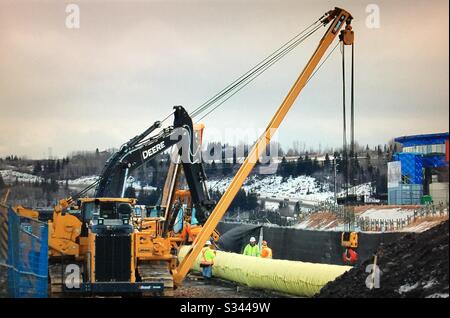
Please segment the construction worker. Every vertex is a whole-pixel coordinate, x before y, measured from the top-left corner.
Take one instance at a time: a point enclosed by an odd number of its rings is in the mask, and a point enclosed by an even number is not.
[[[249,244],[247,244],[244,250],[243,255],[259,257],[260,255],[260,253],[258,245],[257,246],[255,237],[251,237],[250,240]]]
[[[189,222],[189,220],[184,220],[183,224],[183,228],[181,234],[182,241],[186,243],[192,242],[195,238],[191,230],[191,225]]]
[[[351,248],[346,248],[343,254],[343,257],[344,263],[351,265],[357,262],[358,258],[358,253],[357,255],[356,251]]]
[[[200,266],[202,269],[202,276],[207,279],[210,279],[212,276],[212,268],[214,264],[214,259],[216,255],[216,251],[212,249],[212,245],[211,241],[206,241],[205,246],[202,250]]]
[[[261,250],[260,257],[264,258],[268,258],[271,259],[272,257],[272,249],[268,247],[267,243],[264,239],[262,242],[262,246]]]

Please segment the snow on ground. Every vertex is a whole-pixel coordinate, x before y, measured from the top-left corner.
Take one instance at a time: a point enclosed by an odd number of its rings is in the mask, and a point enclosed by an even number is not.
[[[290,177],[284,180],[281,176],[271,175],[269,176],[250,176],[245,182],[243,187],[245,191],[250,192],[258,193],[261,198],[274,198],[281,199],[302,200],[316,202],[322,202],[334,199],[334,193],[330,191],[328,184],[320,184],[315,178],[308,176],[299,176],[295,178]],[[11,184],[16,181],[28,183],[38,182],[44,179],[32,174],[19,172],[12,169],[0,170],[5,183]],[[98,176],[93,175],[89,176],[85,176],[67,181],[70,188],[79,188],[90,185],[98,180]],[[208,180],[207,185],[209,189],[217,190],[221,192],[225,191],[231,182],[232,177],[226,177],[216,180]],[[370,184],[363,184],[351,189],[349,193],[355,193],[359,195],[367,195],[371,193],[371,189]],[[129,179],[128,184],[133,186],[136,190],[144,189],[145,190],[155,190],[156,188],[147,184],[143,184],[133,179]],[[59,184],[65,184],[66,180],[59,180]],[[342,191],[338,196],[345,195]]]
[[[360,218],[367,218],[373,220],[375,219],[380,220],[396,220],[405,219],[409,216],[413,216],[414,214],[414,210],[409,209],[395,208],[387,208],[381,209],[371,208],[364,212],[359,215]]]
[[[128,181],[127,186],[132,186],[135,190],[139,192],[140,190],[151,191],[157,190],[157,188],[149,185],[147,184],[143,184],[139,181],[132,181],[134,182],[129,182]]]
[[[31,174],[15,171],[11,169],[7,169],[5,170],[0,170],[0,173],[3,179],[6,184],[12,184],[17,181],[23,183],[30,183],[39,182],[44,180],[44,178]],[[74,179],[67,180],[69,188],[75,188],[77,189],[86,187],[92,184],[97,181],[99,177],[95,175],[85,176]],[[138,191],[142,189],[142,188],[147,191],[156,190],[156,187],[151,186],[146,184],[140,184],[142,183],[133,179],[129,179],[127,183],[130,185],[132,184],[134,188]],[[58,183],[63,185],[67,182],[64,180],[59,180]]]
[[[329,201],[334,199],[334,192],[330,191],[329,184],[320,184],[314,177],[306,176],[299,176],[295,178],[290,178],[283,180],[281,176],[272,175],[268,176],[251,176],[244,182],[243,189],[248,192],[257,192],[261,198],[268,198],[287,199],[320,202]],[[231,176],[216,180],[208,180],[207,185],[209,189],[216,190],[220,192],[224,192],[232,181]],[[365,183],[349,189],[349,193],[369,197],[372,193],[372,188],[370,183]],[[336,195],[340,196],[344,196],[346,192],[344,190]]]
[[[272,175],[264,177],[251,176],[244,182],[243,189],[248,192],[253,192],[257,193],[262,197],[286,198],[291,199],[299,199],[301,198],[315,200],[325,200],[333,196],[332,192],[328,191],[328,185],[321,186],[315,178],[307,176],[301,176],[294,178],[288,178],[283,183],[283,178],[280,176]],[[232,177],[227,177],[217,180],[208,180],[207,185],[209,189],[216,190],[223,193],[231,183]]]
[[[279,203],[277,202],[265,202],[265,209],[268,210],[275,211],[279,209]]]
[[[80,186],[78,185],[86,186],[91,184],[97,181],[98,180],[98,176],[94,175],[90,176],[84,176],[76,179],[70,180],[68,180],[69,187],[72,186]],[[66,182],[64,181],[59,181],[62,182]]]
[[[42,178],[31,174],[15,171],[11,169],[6,169],[8,170],[0,170],[0,174],[1,174],[3,179],[6,184],[11,184],[17,181],[19,182],[26,183],[31,183],[38,182],[42,180]]]
[[[400,286],[399,290],[398,291],[399,294],[407,293],[414,289],[416,289],[419,285],[418,281],[417,283],[416,283],[412,285],[407,284]]]
[[[435,293],[433,294],[426,297],[427,298],[449,298],[449,294],[447,293]]]
[[[367,183],[361,184],[350,188],[348,192],[350,193],[348,194],[355,194],[359,196],[361,196],[370,195],[372,192],[372,187],[370,183],[371,182]],[[344,196],[346,193],[346,191],[343,191],[339,193],[338,196]]]
[[[431,228],[448,219],[448,216],[444,216],[440,217],[430,217],[423,219],[417,219],[411,224],[402,229],[398,230],[401,232],[423,232]]]
[[[293,228],[298,229],[316,230],[319,231],[343,231],[344,229],[344,225],[342,224],[337,223],[337,221],[333,221],[323,222],[319,224],[314,224],[310,219],[306,219],[306,220],[292,226]]]
[[[99,177],[95,175],[91,175],[93,176],[86,176],[71,180],[68,180],[69,187],[77,187],[81,186],[85,187],[97,181]],[[146,191],[152,191],[158,189],[155,187],[151,186],[147,184],[144,184],[139,181],[136,181],[133,177],[129,177],[127,181],[127,186],[133,186],[134,189],[138,191],[142,189]],[[61,181],[59,182],[63,183],[66,181]]]

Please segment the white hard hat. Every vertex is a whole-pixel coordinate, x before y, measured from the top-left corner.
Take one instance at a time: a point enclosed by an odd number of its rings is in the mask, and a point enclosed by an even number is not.
[[[256,241],[255,237],[251,237],[250,240],[250,242],[256,242]]]
[[[212,245],[211,241],[207,240],[209,241],[206,241],[205,245]]]

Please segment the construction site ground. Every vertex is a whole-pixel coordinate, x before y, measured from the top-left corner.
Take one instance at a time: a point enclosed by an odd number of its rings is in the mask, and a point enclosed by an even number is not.
[[[407,234],[395,242],[379,247],[377,254],[377,265],[381,271],[378,288],[367,288],[366,282],[372,270],[367,271],[369,265],[374,263],[374,257],[369,258],[360,265],[355,267],[333,281],[324,286],[318,296],[328,298],[326,297],[346,298],[350,297],[377,298],[417,297],[422,298],[449,298],[449,222],[448,220],[420,234]]]
[[[180,298],[284,298],[288,297],[291,298],[295,296],[272,292],[267,290],[256,289],[234,283],[229,281],[213,278],[206,280],[198,273],[191,273],[186,278],[182,285],[175,290],[174,296]]]
[[[186,278],[181,286],[174,291],[174,297],[179,298],[281,298],[292,297],[294,296],[277,293],[265,290],[251,288],[237,284],[236,283],[214,278],[206,280],[198,273],[191,273]],[[0,297],[8,297],[7,292],[7,285],[5,277],[1,274],[0,279]]]

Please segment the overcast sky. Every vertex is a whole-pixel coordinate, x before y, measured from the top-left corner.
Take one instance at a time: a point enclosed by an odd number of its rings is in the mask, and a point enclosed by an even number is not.
[[[213,95],[272,51],[334,6],[343,7],[353,14],[355,35],[355,75],[356,139],[360,144],[379,145],[396,136],[448,131],[449,99],[448,0],[418,1],[356,1],[244,0],[114,1],[10,1],[0,0],[0,156],[15,154],[35,158],[46,157],[50,147],[53,155],[64,156],[72,151],[102,149],[118,146],[170,112],[173,105],[182,105],[191,110]],[[321,30],[204,120],[206,138],[225,141],[233,141],[223,131],[258,130],[265,126],[310,57],[325,29]],[[279,141],[288,147],[296,140],[308,147],[338,147],[342,142],[342,118],[340,53],[337,49],[316,76],[305,88],[280,128]],[[78,4],[80,9],[80,29],[68,29],[65,24],[67,14],[65,10],[68,3]],[[366,26],[366,8],[372,2],[380,7],[380,28],[371,29]]]

